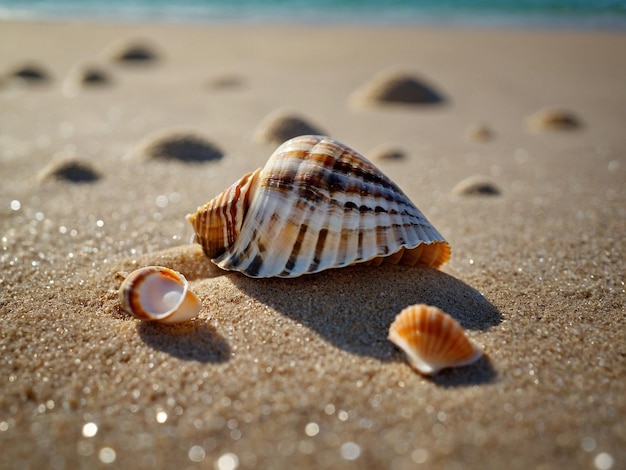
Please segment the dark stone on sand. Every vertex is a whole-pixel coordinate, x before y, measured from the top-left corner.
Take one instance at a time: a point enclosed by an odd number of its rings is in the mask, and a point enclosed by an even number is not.
[[[219,147],[195,131],[175,130],[167,130],[148,137],[142,142],[134,153],[140,158],[150,160],[177,161],[187,163],[200,163],[218,160],[222,158],[224,154]]]
[[[354,99],[358,104],[367,105],[434,105],[443,103],[445,100],[442,94],[433,87],[422,80],[418,78],[408,74],[397,72],[386,72],[375,77],[361,88],[355,92]]]
[[[472,176],[465,179],[460,182],[453,188],[452,192],[457,195],[462,196],[500,196],[501,191],[493,182],[486,178],[481,176]]]
[[[52,164],[47,168],[42,171],[39,178],[43,181],[55,180],[73,183],[92,183],[98,181],[101,177],[100,173],[93,168],[90,163],[82,160],[72,158],[64,159]]]
[[[256,140],[267,143],[280,144],[292,138],[303,135],[328,135],[324,130],[314,124],[310,123],[307,119],[295,113],[289,111],[279,110],[269,115],[262,120],[255,134]]]

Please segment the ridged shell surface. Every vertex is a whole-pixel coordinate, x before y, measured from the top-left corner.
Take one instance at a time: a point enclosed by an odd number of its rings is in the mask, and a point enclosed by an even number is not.
[[[482,356],[482,349],[471,342],[467,337],[462,327],[449,315],[435,307],[421,304],[405,308],[390,326],[389,339],[406,353],[408,359],[413,368],[426,375],[433,375],[445,368],[467,365],[476,361]]]
[[[188,218],[205,253],[222,269],[239,271],[251,277],[292,277],[365,262],[375,265],[386,263],[438,267],[450,258],[450,246],[397,185],[366,159],[343,144],[321,136],[301,136],[287,141],[276,150],[263,168],[245,176]]]

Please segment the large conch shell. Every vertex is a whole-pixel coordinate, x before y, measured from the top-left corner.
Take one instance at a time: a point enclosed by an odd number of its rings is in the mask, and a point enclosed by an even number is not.
[[[343,144],[321,136],[300,136],[283,143],[272,155],[264,167],[246,175],[187,218],[194,228],[196,241],[202,245],[205,254],[221,269],[239,271],[250,277],[292,277],[365,262],[372,265],[388,264],[423,265],[437,268],[450,258],[450,246],[401,190],[368,160]]]
[[[411,366],[424,375],[433,375],[445,368],[461,366],[471,364],[480,358],[483,353],[482,349],[467,338],[463,329],[451,316],[436,307],[421,304],[417,304],[406,308],[397,315],[394,322],[390,326],[388,339],[404,351]]]
[[[123,273],[118,273],[118,277],[124,279],[119,290],[120,302],[123,309],[140,320],[155,321],[163,323],[177,323],[189,320],[197,316],[201,308],[201,303],[198,297],[189,290],[188,280],[180,273],[162,266],[147,266],[136,270],[127,275]]]

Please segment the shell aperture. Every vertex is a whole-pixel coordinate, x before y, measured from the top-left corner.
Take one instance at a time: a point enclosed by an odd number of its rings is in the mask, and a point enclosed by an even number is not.
[[[121,307],[136,318],[146,321],[157,321],[163,323],[180,323],[191,319],[198,315],[201,308],[201,301],[189,288],[189,283],[181,273],[162,266],[147,266],[135,270],[129,274],[117,273],[123,281],[119,289],[119,295]]]

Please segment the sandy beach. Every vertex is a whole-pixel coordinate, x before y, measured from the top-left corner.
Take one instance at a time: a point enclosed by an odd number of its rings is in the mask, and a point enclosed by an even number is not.
[[[626,466],[626,92],[626,35],[622,32],[423,28],[366,26],[177,25],[1,22],[0,27],[0,261],[0,469],[160,468],[273,469],[618,469]],[[356,266],[290,279],[255,279],[216,268],[190,240],[194,232],[185,218],[247,172],[262,166],[291,128],[320,131],[367,156],[406,193],[452,246],[452,259],[442,269]],[[435,305],[453,316],[486,353],[477,363],[426,377],[412,370],[402,352],[386,339],[390,323],[402,309],[417,302]],[[182,272],[204,305],[197,319],[177,325],[140,322],[119,308],[117,273],[151,265],[162,265]],[[389,76],[410,91],[375,98]]]

